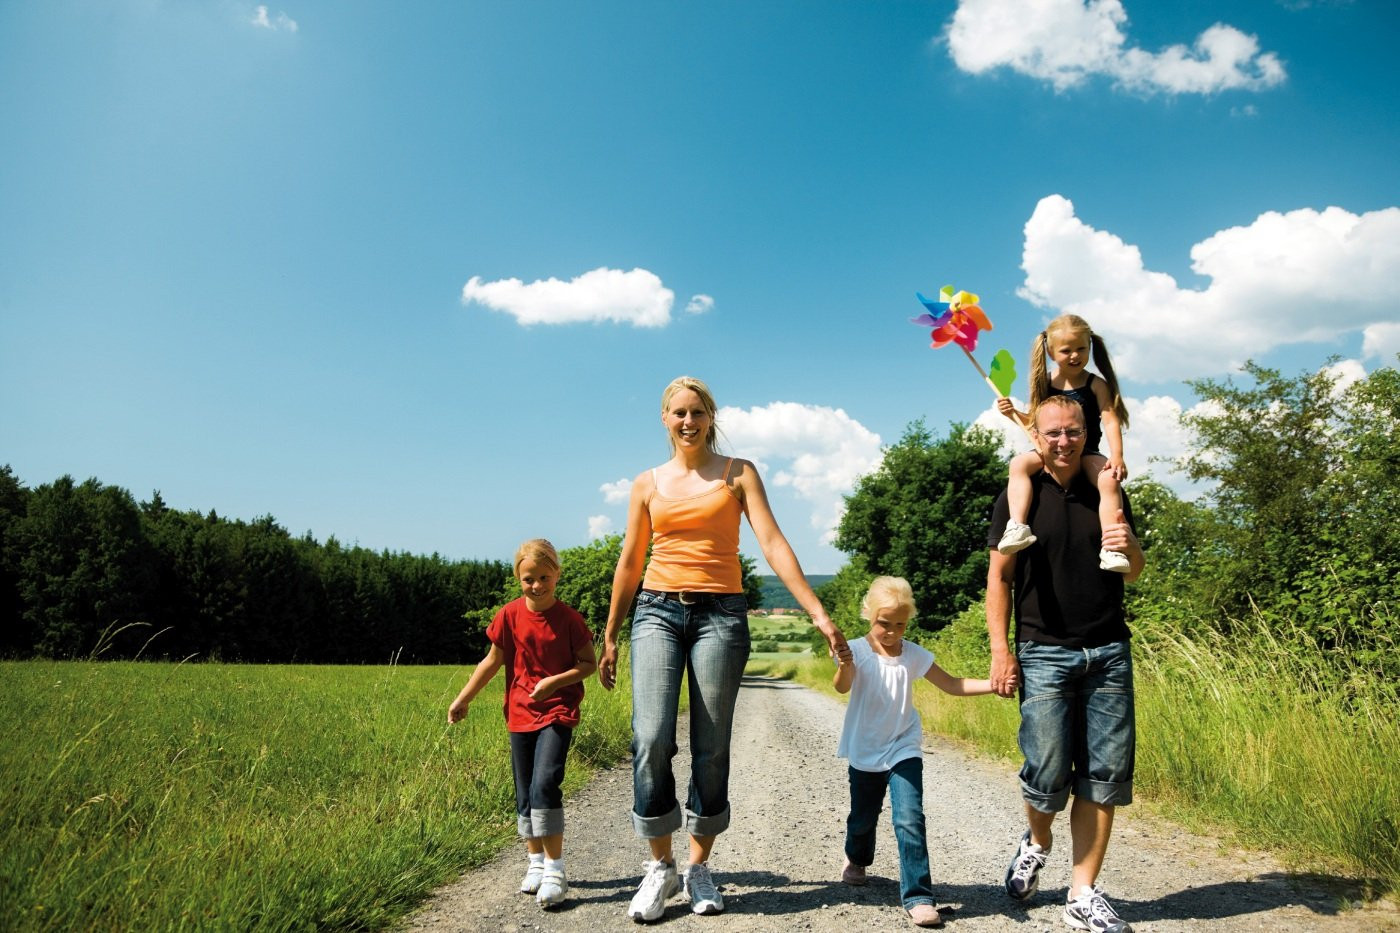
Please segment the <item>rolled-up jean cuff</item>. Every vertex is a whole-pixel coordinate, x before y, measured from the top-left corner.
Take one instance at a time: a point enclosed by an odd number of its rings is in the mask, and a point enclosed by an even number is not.
[[[1118,806],[1132,804],[1132,782],[1111,782],[1097,781],[1086,778],[1080,778],[1075,781],[1074,792],[1075,796],[1101,805]]]
[[[729,828],[731,808],[727,805],[721,813],[706,816],[694,813],[688,809],[684,810],[686,831],[693,836],[716,836]]]
[[[642,817],[635,812],[631,813],[634,830],[639,837],[646,839],[657,838],[671,835],[681,828],[682,824],[681,810],[678,803],[673,809],[662,815],[654,817]]]
[[[565,827],[564,812],[562,808],[532,810],[529,815],[517,815],[517,827],[519,835],[525,838],[539,838],[563,833]]]
[[[1058,791],[1050,793],[1044,793],[1028,785],[1025,781],[1021,781],[1022,796],[1026,803],[1038,811],[1045,813],[1057,813],[1063,811],[1068,804],[1071,789],[1068,785]]]

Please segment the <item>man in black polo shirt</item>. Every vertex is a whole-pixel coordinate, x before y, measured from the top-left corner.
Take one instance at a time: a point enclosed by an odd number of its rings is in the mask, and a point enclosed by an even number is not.
[[[1028,524],[1037,538],[1031,547],[1010,556],[996,550],[1008,517],[1005,492],[995,503],[988,541],[991,549],[986,608],[992,655],[990,677],[994,691],[1005,698],[1020,692],[1021,723],[1018,740],[1025,759],[1020,776],[1028,824],[1005,875],[1006,890],[1015,900],[1027,900],[1037,891],[1039,873],[1051,850],[1053,820],[1075,795],[1070,814],[1073,872],[1064,918],[1071,927],[1102,933],[1131,933],[1131,927],[1120,919],[1095,885],[1110,838],[1115,806],[1131,803],[1135,739],[1131,653],[1123,609],[1123,585],[1141,575],[1144,555],[1124,511],[1108,528],[1100,528],[1096,485],[1080,471],[1085,434],[1084,412],[1073,399],[1052,395],[1035,412],[1034,440],[1046,466],[1035,478]],[[1097,557],[1101,547],[1124,552],[1131,563],[1127,575],[1100,570]],[[1015,655],[1007,645],[1013,604],[1016,618]]]

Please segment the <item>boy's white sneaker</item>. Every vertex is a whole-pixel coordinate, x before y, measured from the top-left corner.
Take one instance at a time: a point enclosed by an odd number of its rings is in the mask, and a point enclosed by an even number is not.
[[[646,871],[641,883],[628,908],[628,917],[637,922],[649,922],[659,919],[665,911],[665,900],[679,890],[677,874],[674,864],[659,860],[644,862]]]
[[[544,871],[544,865],[542,861],[538,862],[531,861],[522,880],[520,888],[521,893],[535,894],[539,891]]]
[[[1008,520],[1004,533],[997,546],[998,551],[1005,555],[1015,554],[1034,543],[1037,539],[1027,524]]]
[[[536,899],[540,907],[547,909],[563,902],[568,889],[566,878],[563,870],[556,868],[544,868]]]
[[[1131,566],[1128,557],[1121,552],[1107,549],[1101,549],[1100,555],[1100,569],[1118,573],[1130,573]]]
[[[692,911],[697,914],[716,914],[722,912],[724,908],[723,899],[714,882],[708,867],[703,863],[690,864],[685,874],[685,891],[691,903]]]

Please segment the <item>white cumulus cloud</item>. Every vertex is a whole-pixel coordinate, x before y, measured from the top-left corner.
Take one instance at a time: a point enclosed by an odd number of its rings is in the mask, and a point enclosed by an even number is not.
[[[588,521],[588,534],[589,540],[595,540],[604,537],[612,532],[614,525],[613,520],[610,516],[603,514],[589,516]]]
[[[685,308],[685,312],[693,314],[702,314],[712,310],[714,303],[713,297],[703,294],[696,294],[690,298]]]
[[[1392,321],[1373,324],[1364,329],[1362,351],[1364,357],[1368,359],[1377,358],[1386,366],[1395,365],[1396,355],[1400,353],[1400,322]]]
[[[602,484],[599,488],[607,504],[617,504],[627,502],[630,495],[632,480],[623,478],[614,482]]]
[[[1139,248],[1079,220],[1069,199],[1054,194],[1041,200],[1026,225],[1022,267],[1027,275],[1018,295],[1044,308],[1083,316],[1105,340],[1121,376],[1143,381],[1173,381],[1230,371],[1245,360],[1290,343],[1333,342],[1340,335],[1362,330],[1377,350],[1396,336],[1392,328],[1400,305],[1400,208],[1393,207],[1358,215],[1336,207],[1265,213],[1249,225],[1220,231],[1191,247],[1192,271],[1212,281],[1204,290],[1184,289],[1170,275],[1146,269]]]
[[[296,32],[299,28],[297,22],[283,12],[278,12],[275,17],[271,17],[267,6],[258,4],[250,21],[255,27],[278,31]]]
[[[629,323],[636,327],[662,327],[669,323],[675,296],[653,272],[638,268],[625,271],[605,268],[591,270],[568,281],[552,278],[526,283],[514,278],[486,282],[474,275],[462,289],[462,304],[476,303],[493,310],[512,314],[521,325],[597,322]]]
[[[1130,90],[1169,93],[1210,93],[1230,89],[1262,90],[1282,83],[1287,73],[1275,53],[1261,52],[1257,38],[1220,22],[1204,30],[1190,46],[1176,44],[1154,53],[1129,45],[1124,29],[1129,19],[1121,0],[961,0],[945,32],[953,61],[963,70],[976,75],[1002,66],[1052,84],[1058,91],[1074,87],[1099,74]]]
[[[716,423],[727,445],[738,455],[754,460],[766,472],[769,484],[788,487],[812,506],[811,526],[822,531],[822,543],[831,543],[844,509],[843,495],[850,493],[856,479],[877,467],[882,457],[880,437],[840,409],[789,402],[774,402],[764,406],[747,409],[724,407],[717,414]]]

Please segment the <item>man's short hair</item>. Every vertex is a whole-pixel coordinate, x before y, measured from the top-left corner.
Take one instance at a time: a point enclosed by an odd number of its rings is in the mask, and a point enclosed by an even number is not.
[[[1078,418],[1081,425],[1085,425],[1085,418],[1083,408],[1077,400],[1065,395],[1052,395],[1041,401],[1034,411],[1033,423],[1038,426],[1038,418],[1041,411],[1051,408],[1059,408],[1072,411]]]

